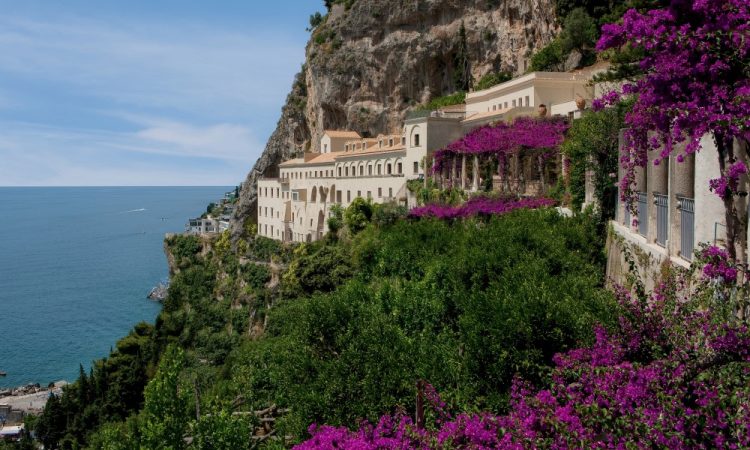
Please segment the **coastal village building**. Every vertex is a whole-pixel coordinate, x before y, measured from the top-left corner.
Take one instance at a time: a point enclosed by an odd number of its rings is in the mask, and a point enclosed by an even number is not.
[[[217,204],[221,209],[220,214],[216,217],[209,214],[204,217],[189,219],[185,227],[185,233],[197,235],[204,234],[214,234],[221,233],[229,229],[230,225],[231,216],[234,210],[234,203],[237,199],[238,193],[241,187],[241,185],[234,190],[226,192],[223,197],[219,200]]]
[[[433,153],[478,127],[500,121],[508,121],[520,116],[532,116],[542,110],[547,114],[574,118],[580,113],[581,105],[594,98],[594,88],[589,85],[591,73],[583,71],[576,73],[534,72],[485,90],[469,93],[464,104],[433,111],[421,111],[410,114],[398,132],[367,139],[352,131],[325,130],[316,152],[279,164],[280,178],[265,178],[258,181],[258,235],[287,242],[308,242],[317,240],[325,235],[331,206],[337,204],[346,207],[357,197],[370,199],[375,203],[393,202],[411,207],[416,206],[416,201],[407,189],[407,180],[424,179]],[[462,188],[476,191],[480,187],[476,159],[473,168],[463,166],[459,176]]]

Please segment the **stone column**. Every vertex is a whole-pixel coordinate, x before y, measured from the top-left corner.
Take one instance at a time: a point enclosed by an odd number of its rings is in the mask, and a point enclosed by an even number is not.
[[[453,171],[451,175],[451,187],[456,187],[456,186],[458,182],[458,161],[456,155],[454,155],[453,158]]]
[[[464,154],[462,155],[461,172],[461,188],[462,190],[466,189],[467,183],[467,172],[466,155]]]
[[[475,155],[474,158],[473,163],[472,186],[472,191],[474,191],[475,192],[479,190],[479,160],[478,155]]]

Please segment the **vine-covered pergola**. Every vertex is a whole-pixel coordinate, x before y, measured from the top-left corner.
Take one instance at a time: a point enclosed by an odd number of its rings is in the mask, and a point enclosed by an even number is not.
[[[480,185],[480,163],[497,165],[497,178],[493,177],[499,184],[492,187],[504,193],[519,195],[542,195],[552,180],[548,179],[548,161],[558,162],[560,145],[569,126],[568,122],[562,118],[545,118],[521,117],[510,123],[502,122],[477,128],[462,138],[435,152],[432,169],[433,176],[444,187],[478,190]],[[473,160],[471,170],[467,170],[467,157]]]

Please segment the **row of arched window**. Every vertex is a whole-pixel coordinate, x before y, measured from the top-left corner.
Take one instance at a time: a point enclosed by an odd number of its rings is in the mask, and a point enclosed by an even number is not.
[[[336,171],[338,177],[361,177],[378,176],[399,175],[403,175],[403,162],[399,160],[395,162],[391,161],[384,162],[368,163],[363,162],[357,163],[351,163],[337,164]]]

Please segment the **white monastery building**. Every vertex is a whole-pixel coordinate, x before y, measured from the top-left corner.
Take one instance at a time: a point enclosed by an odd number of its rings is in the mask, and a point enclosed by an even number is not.
[[[317,240],[326,234],[331,205],[337,204],[346,207],[357,197],[370,199],[375,203],[393,202],[412,207],[417,203],[407,188],[407,180],[425,179],[425,168],[433,153],[481,125],[542,113],[577,118],[584,104],[594,98],[594,87],[590,85],[591,72],[566,73],[534,72],[485,90],[468,93],[465,104],[447,107],[437,111],[423,111],[410,114],[400,130],[391,134],[382,134],[374,138],[364,137],[353,131],[326,130],[314,152],[305,153],[304,157],[287,161],[279,165],[279,178],[258,180],[258,235],[287,242],[308,242]],[[462,187],[477,191],[478,183],[476,179]]]

